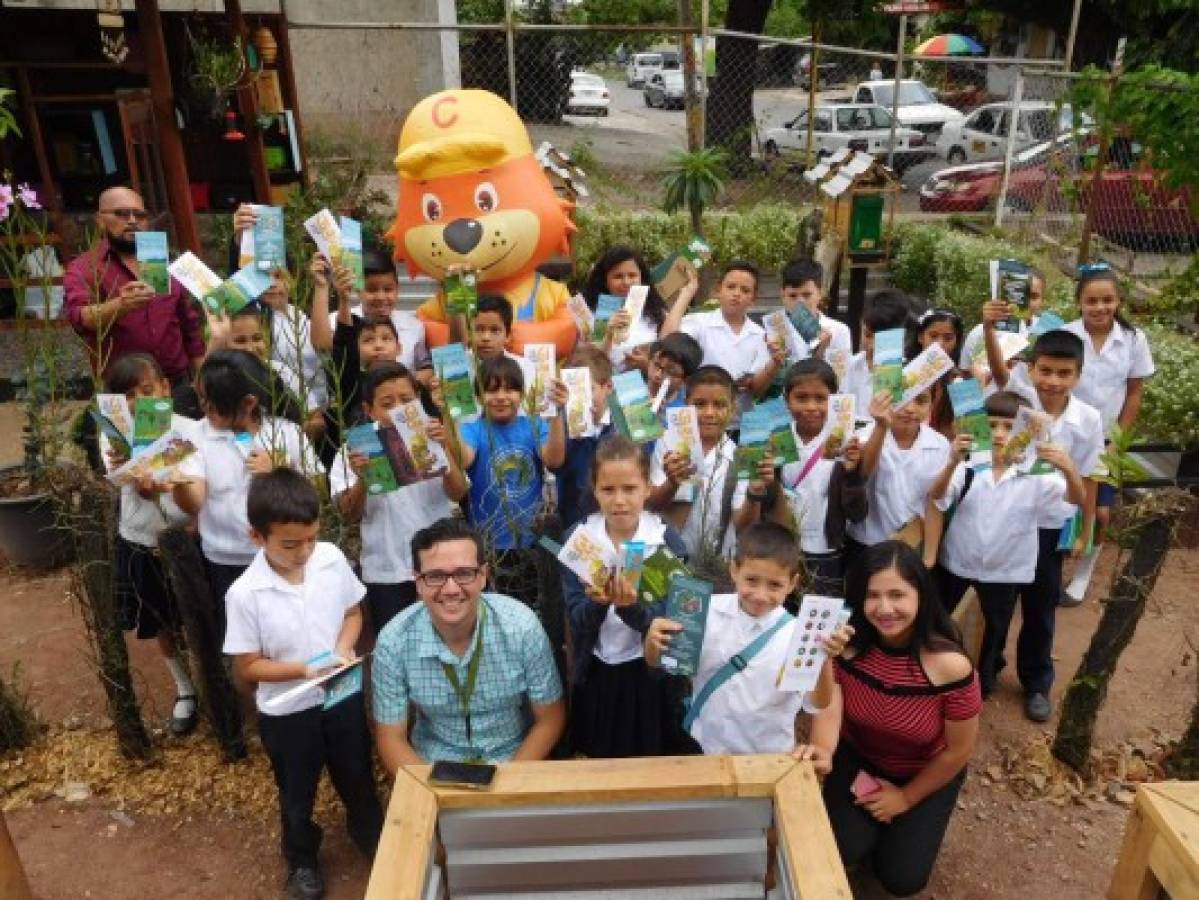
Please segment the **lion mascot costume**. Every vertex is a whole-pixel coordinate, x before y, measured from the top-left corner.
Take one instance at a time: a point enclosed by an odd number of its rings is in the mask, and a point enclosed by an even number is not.
[[[396,220],[389,233],[395,243],[397,260],[405,260],[410,273],[422,273],[441,281],[453,266],[477,271],[479,292],[505,295],[514,310],[510,349],[519,354],[527,343],[554,343],[560,359],[570,353],[578,334],[567,307],[568,293],[565,286],[536,272],[537,267],[557,251],[569,252],[569,235],[575,228],[567,213],[573,205],[557,196],[533,154],[527,130],[511,106],[495,94],[480,90],[448,90],[429,96],[412,108],[400,133],[396,163],[399,196]],[[441,291],[418,309],[430,347],[445,344],[451,336],[443,295]]]

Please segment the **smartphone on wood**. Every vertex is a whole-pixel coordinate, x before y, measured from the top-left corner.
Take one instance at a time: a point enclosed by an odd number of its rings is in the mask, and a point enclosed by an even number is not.
[[[496,765],[443,761],[435,761],[429,777],[430,782],[440,785],[476,790],[485,790],[492,785],[496,772]]]

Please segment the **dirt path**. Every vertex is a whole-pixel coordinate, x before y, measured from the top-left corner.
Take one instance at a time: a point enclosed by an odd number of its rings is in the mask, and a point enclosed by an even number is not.
[[[163,739],[169,755],[164,766],[136,778],[117,779],[84,803],[66,803],[52,795],[52,785],[61,783],[67,763],[61,755],[42,785],[20,784],[17,761],[0,759],[0,800],[13,809],[5,813],[38,898],[115,900],[155,898],[277,898],[284,871],[277,852],[278,831],[268,773],[260,755],[237,769],[219,765],[214,742],[198,733],[181,746]],[[1053,897],[1057,900],[1090,900],[1104,894],[1121,838],[1127,808],[1095,797],[1039,796],[1054,790],[1052,777],[1037,791],[1037,736],[1052,732],[1024,721],[1015,676],[1005,673],[999,690],[984,709],[981,743],[926,897],[958,900]],[[93,767],[100,786],[113,753],[106,734],[90,735],[87,728],[103,724],[102,695],[88,664],[84,641],[61,575],[34,577],[0,572],[0,671],[8,672],[17,660],[34,705],[55,729],[73,728],[63,735],[76,779]],[[1145,618],[1112,685],[1099,727],[1100,744],[1109,752],[1126,745],[1152,753],[1156,741],[1179,736],[1195,693],[1194,654],[1187,640],[1199,633],[1199,607],[1187,600],[1199,573],[1199,552],[1172,553]],[[334,806],[326,803],[318,816],[327,833],[322,859],[331,898],[362,897],[369,871],[347,840]],[[1059,614],[1057,701],[1083,651],[1100,613],[1093,594],[1085,606]],[[131,648],[148,723],[161,725],[169,711],[173,689],[148,645]],[[120,785],[136,781],[142,794],[153,781],[154,802],[125,801]],[[1105,556],[1094,584],[1102,587],[1111,559]]]

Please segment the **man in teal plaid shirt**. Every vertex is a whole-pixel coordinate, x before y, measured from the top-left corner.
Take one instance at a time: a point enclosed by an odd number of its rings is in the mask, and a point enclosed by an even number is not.
[[[377,746],[386,769],[393,775],[399,766],[440,760],[482,762],[546,759],[565,727],[565,711],[561,686],[547,637],[535,613],[525,604],[504,595],[482,592],[488,576],[479,535],[463,521],[445,518],[414,534],[411,553],[421,602],[398,614],[380,633],[374,653],[372,676]]]

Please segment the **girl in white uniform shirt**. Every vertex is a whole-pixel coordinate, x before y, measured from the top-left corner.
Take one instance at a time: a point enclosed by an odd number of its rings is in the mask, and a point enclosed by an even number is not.
[[[592,312],[597,308],[599,294],[605,294],[625,298],[632,287],[638,285],[650,285],[641,318],[636,322],[629,322],[623,312],[618,312],[610,323],[605,349],[618,373],[634,368],[646,373],[649,360],[649,347],[660,338],[677,331],[681,320],[698,290],[698,281],[693,279],[682,287],[669,310],[653,285],[651,273],[640,255],[630,247],[617,245],[608,249],[592,267],[582,293]],[[613,346],[610,336],[623,331],[622,339]]]
[[[219,350],[208,355],[197,379],[205,417],[196,430],[196,452],[183,461],[178,471],[183,481],[172,489],[175,501],[186,514],[197,516],[205,565],[223,632],[225,592],[252,561],[257,551],[249,536],[246,502],[252,476],[286,465],[308,474],[315,474],[319,466],[312,448],[298,424],[263,413],[269,406],[269,370],[259,358],[240,350]]]
[[[1114,424],[1126,430],[1134,426],[1142,403],[1145,380],[1156,371],[1145,332],[1128,323],[1119,311],[1122,300],[1117,276],[1106,263],[1081,267],[1075,294],[1081,317],[1064,326],[1081,338],[1084,346],[1084,361],[1079,382],[1073,393],[1100,412],[1105,433],[1109,437]],[[1103,534],[1116,498],[1115,488],[1100,483],[1097,495],[1095,549],[1081,558],[1066,592],[1070,603],[1080,603],[1085,596]]]

